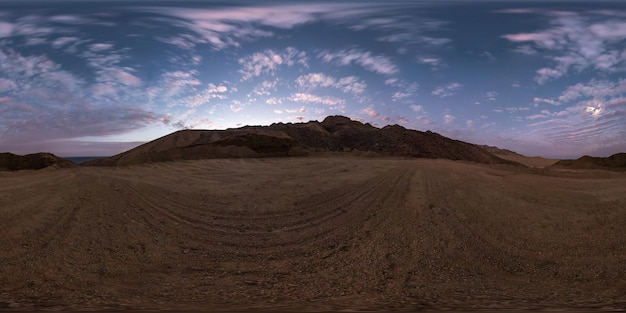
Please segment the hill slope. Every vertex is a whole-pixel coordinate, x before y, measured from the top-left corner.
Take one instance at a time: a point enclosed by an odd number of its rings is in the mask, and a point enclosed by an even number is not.
[[[598,169],[621,170],[626,171],[626,153],[618,153],[605,158],[599,157],[584,156],[578,159],[574,160],[562,160],[555,163],[552,167],[555,168],[586,169]]]
[[[507,149],[503,149],[493,146],[483,145],[479,145],[479,147],[503,159],[508,160],[522,164],[528,166],[528,167],[541,168],[549,167],[557,162],[557,160],[543,158],[538,156],[532,157],[526,156]]]
[[[23,156],[10,153],[0,153],[0,171],[4,170],[13,171],[30,169],[35,170],[41,169],[52,166],[61,167],[70,167],[77,166],[76,164],[68,160],[56,156],[50,153],[42,153],[28,154]]]
[[[82,163],[88,166],[100,166],[137,164],[147,162],[170,161],[184,159],[228,158],[305,155],[307,151],[370,151],[383,155],[462,160],[490,164],[498,163],[511,164],[516,162],[501,159],[475,145],[445,137],[429,131],[425,132],[407,129],[399,125],[386,126],[382,129],[341,116],[329,116],[321,122],[316,121],[292,124],[276,123],[269,126],[246,126],[241,128],[224,130],[183,130],[165,136],[113,157]]]

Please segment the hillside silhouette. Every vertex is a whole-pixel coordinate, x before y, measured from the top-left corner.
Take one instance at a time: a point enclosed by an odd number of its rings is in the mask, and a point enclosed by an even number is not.
[[[109,158],[89,161],[82,164],[88,166],[109,166],[192,159],[272,157],[283,156],[301,156],[316,152],[338,151],[343,152],[366,152],[374,155],[428,158],[437,158],[468,161],[487,164],[516,164],[515,162],[503,159],[473,144],[448,138],[434,132],[411,130],[398,125],[387,126],[380,128],[341,116],[329,116],[321,122],[315,121],[304,123],[275,123],[268,126],[245,126],[240,128],[223,130],[181,130],[157,139],[125,152]]]
[[[38,153],[23,155],[24,156],[6,152],[4,153],[0,153],[0,171],[37,170],[49,167],[56,167],[60,168],[77,166],[76,164],[68,160],[56,156],[50,153]]]

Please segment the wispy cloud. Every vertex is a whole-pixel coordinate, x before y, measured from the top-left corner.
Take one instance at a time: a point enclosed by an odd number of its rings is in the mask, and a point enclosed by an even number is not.
[[[441,58],[429,56],[418,56],[417,58],[417,62],[421,64],[424,64],[430,66],[431,70],[438,70],[441,68],[446,66],[446,64]]]
[[[339,98],[327,96],[321,96],[305,93],[296,93],[290,96],[289,100],[296,102],[315,103],[319,103],[333,107],[339,109],[344,109],[345,100]]]
[[[241,80],[243,81],[263,75],[274,76],[281,66],[285,66],[290,67],[300,63],[301,66],[308,67],[306,52],[302,52],[292,47],[288,47],[282,51],[278,52],[269,49],[262,52],[258,52],[246,57],[238,59],[241,66],[239,73],[242,75]]]
[[[152,12],[172,17],[171,23],[192,32],[190,33],[160,38],[164,41],[178,46],[182,48],[192,48],[199,44],[209,44],[215,49],[220,50],[230,46],[240,47],[241,42],[253,40],[258,38],[275,36],[275,32],[267,29],[290,29],[300,25],[317,21],[328,21],[335,22],[339,20],[346,22],[373,13],[373,9],[367,9],[361,4],[342,4],[321,3],[317,4],[286,4],[260,5],[244,7],[225,6],[209,9],[191,8],[149,8]]]
[[[496,101],[498,96],[498,92],[494,91],[489,91],[485,93],[485,98],[490,101]]]
[[[544,110],[528,116],[525,118],[532,121],[539,120],[528,125],[532,130],[533,135],[542,137],[548,143],[556,146],[571,147],[580,147],[582,153],[593,154],[602,151],[620,151],[626,147],[626,142],[622,139],[626,137],[626,108],[626,102],[623,97],[626,92],[626,82],[622,80],[615,82],[604,80],[592,80],[586,84],[580,83],[569,87],[563,92],[558,101],[549,99],[535,98],[535,103],[545,103],[565,105],[574,102],[560,111],[554,112]]]
[[[558,101],[551,99],[536,97],[533,100],[534,106],[536,107],[540,105],[538,104],[545,103],[552,105],[558,105],[562,104]]]
[[[458,89],[462,88],[462,84],[455,82],[447,85],[438,87],[434,89],[431,93],[431,94],[437,96],[442,97],[442,98],[451,96],[455,94]]]
[[[342,91],[345,93],[351,93],[356,95],[361,94],[366,90],[367,84],[362,80],[355,76],[351,76],[343,77],[338,79],[323,73],[308,73],[310,74],[303,75],[296,78],[295,82],[297,86],[307,91],[319,88],[334,88]]]
[[[599,80],[593,79],[587,84],[580,83],[570,86],[559,96],[559,101],[568,102],[583,97],[601,97],[618,95],[626,92],[626,79],[621,79],[617,82],[613,82],[606,80]]]
[[[562,11],[528,10],[523,13],[546,15],[552,27],[537,32],[508,34],[501,36],[509,41],[523,44],[516,49],[519,52],[531,55],[540,52],[548,57],[554,64],[550,67],[545,67],[537,70],[535,81],[539,84],[544,84],[551,80],[560,78],[573,70],[580,71],[590,68],[603,72],[611,72],[626,71],[626,57],[619,45],[626,36],[626,23],[622,20],[605,16],[583,16],[570,12],[566,14]],[[522,13],[507,11],[500,11],[504,13]]]
[[[353,64],[358,65],[369,71],[385,75],[391,75],[398,72],[397,66],[387,57],[379,55],[374,55],[370,52],[353,49],[348,50],[342,50],[335,52],[325,51],[319,52],[318,57],[324,62],[344,66],[348,66]]]

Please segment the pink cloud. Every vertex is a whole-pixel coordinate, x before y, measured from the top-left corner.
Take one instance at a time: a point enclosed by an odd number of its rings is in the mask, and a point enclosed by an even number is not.
[[[0,38],[10,36],[13,31],[14,27],[14,25],[10,23],[2,22],[0,22]]]
[[[366,70],[381,74],[390,75],[398,72],[397,66],[388,58],[384,56],[376,56],[369,52],[352,49],[350,50],[343,50],[336,52],[322,51],[318,56],[321,60],[327,63],[334,63],[339,65],[346,66],[353,64],[353,63],[361,66]]]
[[[137,77],[132,74],[129,73],[124,71],[118,70],[113,73],[113,76],[120,81],[125,85],[130,86],[140,86],[141,84],[141,80]]]

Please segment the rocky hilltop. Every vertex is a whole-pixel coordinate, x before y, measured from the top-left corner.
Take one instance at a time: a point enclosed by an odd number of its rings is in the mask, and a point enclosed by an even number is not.
[[[50,153],[39,153],[23,155],[23,156],[10,153],[0,153],[0,171],[36,170],[51,167],[74,167],[78,165],[68,160],[56,156]]]
[[[321,122],[315,121],[304,123],[276,123],[269,126],[245,126],[237,129],[217,130],[186,130],[178,131],[142,145],[136,148],[109,158],[89,161],[82,164],[88,166],[103,166],[122,165],[190,159],[289,156],[299,156],[321,151],[353,151],[368,152],[376,155],[450,159],[490,164],[498,163],[511,164],[516,163],[498,157],[473,144],[451,139],[430,131],[423,132],[404,128],[398,125],[387,126],[380,128],[341,116],[329,116]]]

